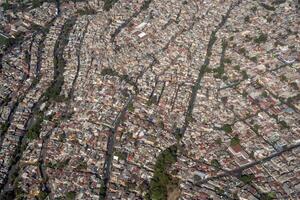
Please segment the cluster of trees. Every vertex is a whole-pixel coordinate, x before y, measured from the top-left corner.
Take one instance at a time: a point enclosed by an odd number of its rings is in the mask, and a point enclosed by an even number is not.
[[[28,130],[27,134],[26,135],[26,139],[28,139],[30,141],[34,140],[39,138],[40,134],[41,127],[42,127],[41,125],[43,121],[43,113],[38,113],[36,117],[36,118],[33,123]]]
[[[77,13],[82,16],[85,15],[93,15],[97,13],[96,10],[88,7],[85,7],[87,8],[77,10]]]
[[[239,135],[235,135],[232,139],[231,138],[230,145],[233,146],[240,144],[240,140],[238,136]]]
[[[261,31],[260,35],[255,38],[254,37],[254,42],[258,44],[263,43],[265,43],[266,42],[268,38],[268,34],[266,33],[262,33]]]
[[[55,169],[62,169],[66,167],[69,163],[70,162],[70,158],[67,159],[60,162],[54,162],[56,163],[51,162],[47,163],[47,167],[49,167]]]
[[[66,200],[75,200],[76,196],[76,192],[74,191],[70,191],[66,193]]]
[[[115,69],[111,68],[107,67],[109,68],[106,68],[102,69],[101,74],[102,76],[106,76],[106,75],[110,76],[114,76],[118,77],[121,81],[124,81],[128,84],[134,86],[136,92],[138,89],[136,84],[129,75],[125,74],[119,74]]]
[[[231,133],[232,131],[232,126],[229,124],[224,124],[222,128],[222,130],[226,132],[227,133]]]
[[[117,73],[114,69],[110,68],[105,68],[101,71],[101,75],[104,76],[108,75],[111,76],[118,76],[119,75],[118,72]]]
[[[9,40],[5,37],[1,35],[0,36],[0,47],[7,45],[8,41]]]
[[[254,174],[243,174],[238,178],[245,184],[250,184],[255,177]]]
[[[113,6],[117,1],[118,3],[118,0],[104,0],[104,4],[103,8],[105,11],[109,11]]]
[[[170,187],[174,187],[174,185],[178,185],[178,180],[174,179],[168,172],[168,170],[171,166],[173,164],[177,161],[177,146],[173,145],[162,152],[159,156],[155,165],[155,169],[153,177],[150,183],[150,188],[149,192],[146,196],[146,199],[162,200],[167,199],[168,192],[168,188]]]

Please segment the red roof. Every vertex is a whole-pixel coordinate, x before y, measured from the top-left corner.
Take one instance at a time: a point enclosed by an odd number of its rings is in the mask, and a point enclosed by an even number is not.
[[[242,151],[242,149],[240,145],[238,144],[230,147],[234,150],[232,151],[234,151],[238,153]]]

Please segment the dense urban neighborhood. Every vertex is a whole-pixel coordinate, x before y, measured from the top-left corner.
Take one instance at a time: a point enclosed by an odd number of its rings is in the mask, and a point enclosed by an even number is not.
[[[65,200],[79,199],[90,200],[140,200],[222,200],[296,200],[300,197],[300,2],[295,0],[73,0],[1,0],[0,9],[0,199]]]

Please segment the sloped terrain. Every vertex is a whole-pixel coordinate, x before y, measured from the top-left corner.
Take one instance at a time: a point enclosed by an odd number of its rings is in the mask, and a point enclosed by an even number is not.
[[[1,4],[0,17],[1,21],[0,44],[0,126],[0,199],[169,199],[297,199],[300,194],[299,174],[300,118],[300,74],[299,3],[295,0],[271,0],[267,1],[233,0],[226,1],[220,0],[137,0],[35,1],[6,1]]]

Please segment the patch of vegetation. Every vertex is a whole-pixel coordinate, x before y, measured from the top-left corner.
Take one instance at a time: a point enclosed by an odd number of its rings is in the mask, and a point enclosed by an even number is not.
[[[118,71],[117,73],[114,69],[110,68],[105,68],[101,71],[101,75],[103,76],[107,75],[112,76],[118,76]]]
[[[15,36],[14,38],[10,38],[6,39],[8,40],[5,46],[5,48],[9,48],[21,42],[24,38],[24,33],[22,32],[18,32]]]
[[[289,129],[289,127],[287,123],[284,121],[282,120],[278,122],[282,128],[283,129]]]
[[[177,141],[180,141],[181,140],[183,136],[182,132],[180,128],[176,128],[174,132],[175,137]]]
[[[249,58],[251,61],[257,63],[258,61],[258,60],[257,56],[253,56]]]
[[[214,77],[217,78],[221,78],[221,77],[224,73],[225,72],[224,67],[220,67],[222,66],[219,67],[214,69],[214,73],[215,73]]]
[[[17,199],[15,200],[25,199],[26,195],[25,191],[22,188],[20,184],[20,178],[18,177],[16,177],[14,184],[16,188],[14,189],[16,190],[12,191],[12,193],[9,194],[12,195],[11,198],[11,199]],[[12,198],[13,196],[16,198]],[[10,199],[10,198],[6,198],[9,199]],[[13,192],[14,194],[12,194]],[[5,200],[5,197],[4,198]]]
[[[121,160],[126,160],[127,158],[127,153],[126,152],[116,151],[114,153],[115,157],[116,156]]]
[[[240,71],[240,65],[236,65],[233,67],[236,71]]]
[[[219,170],[220,168],[221,170],[221,165],[217,159],[213,159],[211,162],[211,165],[215,168]]]
[[[265,193],[261,195],[261,200],[271,200],[276,199],[276,193],[272,191],[271,192]]]
[[[282,4],[286,2],[286,0],[275,0],[271,3],[274,5],[278,5]]]
[[[221,98],[222,103],[226,104],[228,101],[228,97],[226,96],[222,97]]]
[[[236,135],[231,139],[230,144],[232,146],[239,145],[240,144],[240,140],[238,136],[239,135]]]
[[[250,184],[255,177],[254,174],[244,174],[240,176],[242,177],[238,178],[245,184]]]
[[[257,11],[257,7],[255,6],[251,8],[251,11],[255,13]]]
[[[251,151],[249,156],[251,159],[255,159],[254,151]]]
[[[30,65],[30,54],[28,50],[26,50],[25,53],[25,58],[24,59],[26,64]]]
[[[158,127],[162,129],[166,128],[165,127],[164,122],[161,120],[159,120],[158,123]]]
[[[241,70],[241,73],[243,77],[243,79],[248,79],[249,77],[246,71],[247,70],[243,70],[242,72]]]
[[[221,129],[227,133],[231,133],[232,131],[232,126],[229,124],[224,124]]]
[[[288,84],[295,90],[298,91],[299,89],[298,84],[296,82],[292,82]]]
[[[218,193],[218,195],[223,196],[225,194],[225,190],[218,187],[215,187],[215,191],[217,195]]]
[[[60,101],[64,99],[60,97],[60,95],[61,89],[64,82],[64,78],[63,74],[66,63],[66,62],[63,57],[63,52],[66,45],[68,44],[69,40],[69,35],[72,30],[72,29],[76,22],[77,18],[76,17],[72,17],[66,21],[60,34],[55,44],[54,51],[54,61],[53,59],[54,65],[54,77],[55,77],[51,85],[47,89],[44,95],[48,100]]]
[[[246,49],[243,47],[241,47],[238,51],[238,53],[243,54],[243,55],[246,54]]]
[[[77,10],[77,12],[76,13],[82,16],[85,15],[94,15],[98,12],[95,11],[97,10],[87,7],[86,8]]]
[[[269,23],[273,21],[273,18],[272,17],[268,17],[267,20],[268,24]]]
[[[230,58],[225,58],[224,61],[224,63],[229,64],[233,63],[232,62]]]
[[[47,198],[46,197],[48,196],[48,193],[44,191],[39,191],[39,194],[35,197],[39,200],[43,200]]]
[[[118,2],[118,0],[104,0],[104,3],[103,10],[108,11],[112,8],[114,4]]]
[[[268,34],[266,33],[262,33],[262,32],[258,35],[260,36],[257,36],[254,40],[254,42],[258,44],[265,43],[266,42],[268,38]]]
[[[12,8],[12,5],[8,3],[8,0],[4,0],[6,1],[1,5],[3,7],[4,11],[8,10],[11,6]]]
[[[213,71],[213,69],[209,67],[206,68],[206,73],[212,73]]]
[[[257,134],[258,134],[260,127],[258,124],[255,124],[253,127],[253,131]]]
[[[5,46],[9,43],[9,39],[8,39],[5,37],[1,35],[0,36],[0,47]]]
[[[150,97],[147,102],[147,106],[151,106],[152,104],[156,104],[158,100],[157,96],[155,95],[154,95]]]
[[[106,192],[107,188],[104,183],[105,182],[101,181],[101,185],[99,195],[100,197],[99,198],[100,200],[104,200],[106,196]]]
[[[275,11],[276,9],[276,8],[267,4],[263,3],[259,4],[264,8],[270,11]]]
[[[141,8],[141,10],[145,10],[148,9],[152,0],[145,0]]]
[[[47,167],[55,169],[62,169],[64,168],[69,164],[70,158],[67,159],[63,161],[54,163],[52,162],[47,163]]]
[[[219,67],[214,69],[214,73],[215,73],[214,77],[217,78],[221,78],[225,71],[225,63],[231,63],[231,60],[229,58],[225,58],[226,48],[227,50],[228,43],[224,38],[222,41],[222,49],[220,61],[220,65]]]
[[[53,200],[64,200],[64,197],[60,196],[58,197],[57,197]]]
[[[43,2],[44,1],[36,0],[32,0],[32,6],[33,8],[37,8],[41,6]]]
[[[66,193],[66,200],[75,200],[76,196],[76,192],[74,191],[70,191]]]
[[[221,77],[223,81],[224,81],[228,80],[228,76],[225,75]]]
[[[130,81],[130,77],[126,74],[121,75],[119,76],[122,81],[129,82]]]
[[[7,131],[9,127],[9,123],[5,122],[6,123],[2,124],[0,130],[1,128],[1,133],[6,132]]]
[[[261,95],[263,98],[267,98],[268,97],[268,93],[265,91],[263,91]]]
[[[167,199],[168,193],[168,187],[176,185],[178,185],[178,179],[177,181],[172,178],[172,177],[168,172],[168,170],[171,166],[173,164],[177,161],[177,146],[173,145],[162,152],[161,153],[158,157],[155,165],[153,178],[151,180],[150,184],[150,188],[148,196],[151,199],[158,199],[160,200]]]
[[[133,111],[134,113],[134,109],[133,102],[130,102],[128,106],[128,111],[132,113]]]
[[[38,113],[36,116],[36,118],[34,122],[30,127],[27,132],[26,137],[27,140],[31,141],[39,138],[40,134],[40,131],[42,127],[41,125],[44,119],[43,117],[43,113]]]
[[[248,16],[247,15],[244,19],[245,24],[246,23],[249,23],[250,21],[250,17]]]
[[[38,32],[42,32],[46,33],[49,32],[49,28],[39,25],[38,24],[32,23],[31,26],[31,30],[38,31]]]
[[[281,74],[280,79],[282,82],[287,82],[288,80],[286,76],[284,75],[282,75]]]
[[[87,170],[87,166],[88,168],[87,163],[86,161],[82,161],[77,165],[76,170],[82,171],[83,170]]]
[[[221,145],[222,144],[222,140],[223,139],[219,138],[215,140],[215,142],[217,145]]]

